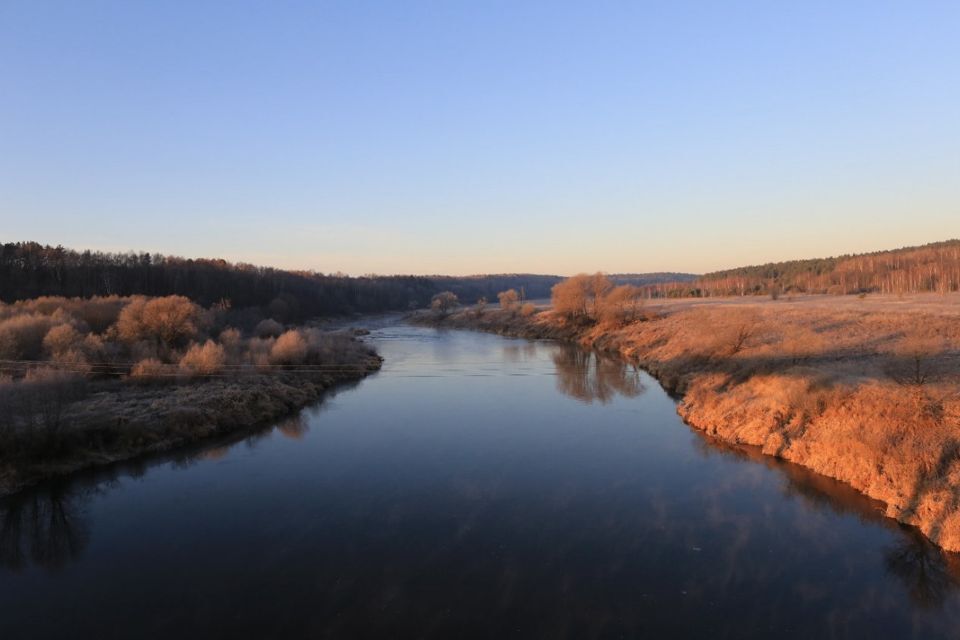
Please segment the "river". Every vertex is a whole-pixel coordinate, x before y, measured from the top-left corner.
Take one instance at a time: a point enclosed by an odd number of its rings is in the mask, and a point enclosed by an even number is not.
[[[622,362],[557,344],[384,323],[367,338],[386,359],[382,371],[271,428],[169,455],[70,476],[0,501],[0,638],[464,638],[772,637],[781,638],[956,638],[960,632],[960,557],[943,553],[914,531],[883,518],[880,506],[845,486],[749,450],[716,443],[681,423],[672,400],[650,377]]]

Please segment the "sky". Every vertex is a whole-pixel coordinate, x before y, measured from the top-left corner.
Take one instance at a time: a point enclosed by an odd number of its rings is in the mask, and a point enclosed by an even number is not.
[[[523,1],[283,2],[0,0],[0,242],[31,240],[81,249],[136,250],[347,273],[543,273],[679,271],[698,272],[769,261],[881,249],[960,237],[960,2],[735,2],[527,2]]]

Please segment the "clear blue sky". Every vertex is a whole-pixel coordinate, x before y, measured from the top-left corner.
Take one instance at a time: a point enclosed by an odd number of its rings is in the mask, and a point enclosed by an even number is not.
[[[893,247],[960,236],[960,2],[455,2],[188,2],[0,0],[0,238],[114,250],[136,249],[330,271],[435,273],[705,270],[763,261]]]

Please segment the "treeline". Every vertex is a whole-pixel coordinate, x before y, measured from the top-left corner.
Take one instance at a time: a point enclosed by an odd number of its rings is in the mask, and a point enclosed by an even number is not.
[[[699,276],[687,273],[667,272],[652,272],[654,273],[626,274],[610,274],[608,277],[614,284],[619,285],[627,284],[641,287],[651,285],[681,283],[692,282],[697,280]]]
[[[457,277],[445,276],[430,276],[438,290],[453,292],[462,301],[475,301],[483,298],[491,302],[497,299],[503,291],[514,290],[519,294],[519,302],[550,298],[553,287],[565,279],[561,276],[528,274],[500,274],[498,275],[481,275]],[[650,273],[610,274],[609,279],[616,285],[644,286],[668,283],[689,282],[696,280],[698,276],[684,273],[658,272]]]
[[[408,276],[351,277],[310,272],[296,272],[216,259],[191,259],[147,253],[110,253],[73,250],[30,242],[0,244],[0,301],[11,302],[45,296],[79,297],[144,295],[149,296],[182,295],[204,306],[220,304],[236,308],[262,308],[267,316],[283,321],[292,321],[306,317],[415,308],[426,305],[437,290],[435,284],[427,278]]]
[[[499,293],[511,289],[516,290],[520,294],[522,299],[542,299],[550,297],[552,287],[563,279],[561,276],[525,274],[502,274],[498,275],[452,276],[430,276],[438,290],[453,292],[460,301],[471,302],[484,298],[489,301],[496,300]]]
[[[864,293],[902,294],[928,292],[946,293],[960,290],[960,240],[950,240],[915,247],[819,259],[797,260],[737,268],[709,273],[691,282],[676,282],[647,286],[645,290],[648,297],[695,297],[761,295],[787,293],[849,294]]]
[[[549,298],[552,287],[563,279],[559,276],[527,274],[456,276],[384,276],[374,275],[359,277],[303,271],[291,271],[217,259],[193,259],[141,252],[113,253],[74,250],[31,242],[0,244],[0,301],[8,303],[45,296],[71,297],[150,296],[182,295],[203,306],[225,305],[235,309],[259,309],[262,316],[288,322],[319,316],[404,310],[428,306],[433,296],[442,291],[451,291],[461,300],[471,302],[481,299],[495,300],[499,292],[510,289],[520,292],[523,299]],[[659,281],[660,274],[653,274],[651,282]],[[646,276],[630,275],[631,280]]]

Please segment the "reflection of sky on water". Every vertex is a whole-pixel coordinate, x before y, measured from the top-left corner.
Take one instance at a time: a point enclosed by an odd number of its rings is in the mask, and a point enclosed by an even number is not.
[[[62,637],[67,619],[77,620],[71,632],[106,637],[106,605],[112,628],[158,638],[183,628],[247,635],[369,635],[590,637],[611,634],[686,637],[898,637],[949,637],[960,622],[957,557],[938,550],[912,531],[884,518],[875,502],[836,482],[744,448],[711,441],[680,423],[672,402],[654,382],[628,365],[572,348],[472,334],[388,326],[374,335],[388,361],[382,373],[277,426],[163,456],[76,476],[0,501],[0,601],[7,604],[0,626],[31,637]]]

